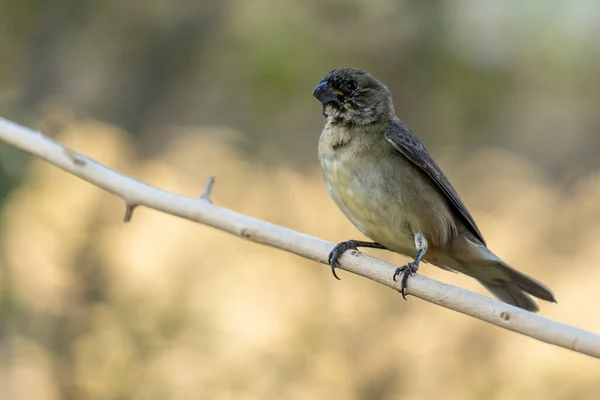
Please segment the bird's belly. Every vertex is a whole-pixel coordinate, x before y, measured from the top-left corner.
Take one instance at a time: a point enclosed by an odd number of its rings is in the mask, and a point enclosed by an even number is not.
[[[322,166],[328,190],[334,201],[355,226],[364,234],[374,241],[379,243],[387,248],[409,256],[415,256],[414,235],[408,222],[408,216],[402,194],[402,185],[398,183],[389,186],[384,179],[373,175],[381,171],[374,171],[368,168],[359,170],[352,168],[353,163],[345,163],[341,159],[322,160]]]

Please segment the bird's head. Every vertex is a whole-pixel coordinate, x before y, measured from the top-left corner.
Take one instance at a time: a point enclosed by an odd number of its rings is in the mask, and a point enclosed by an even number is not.
[[[366,72],[353,68],[341,68],[332,71],[325,75],[313,92],[313,96],[322,103],[324,115],[328,124],[347,126],[362,126],[369,125],[388,118],[394,114],[392,101],[388,88],[382,84]]]

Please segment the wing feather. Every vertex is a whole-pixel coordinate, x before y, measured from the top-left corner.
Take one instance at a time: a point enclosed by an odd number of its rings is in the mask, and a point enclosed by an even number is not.
[[[467,228],[485,245],[485,241],[474,220],[456,191],[445,176],[436,162],[432,159],[427,150],[418,137],[404,124],[399,119],[395,119],[391,124],[386,132],[386,138],[398,152],[423,170],[431,179],[445,196],[450,204],[455,210]]]

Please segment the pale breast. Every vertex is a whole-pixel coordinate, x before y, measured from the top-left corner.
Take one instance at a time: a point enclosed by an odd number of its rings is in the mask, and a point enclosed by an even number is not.
[[[414,246],[414,235],[409,222],[410,218],[408,214],[403,193],[403,183],[393,171],[385,160],[384,148],[366,147],[360,137],[348,137],[344,133],[326,129],[322,135],[319,146],[319,156],[328,190],[333,200],[354,225],[365,235],[388,248],[413,257],[416,253]]]

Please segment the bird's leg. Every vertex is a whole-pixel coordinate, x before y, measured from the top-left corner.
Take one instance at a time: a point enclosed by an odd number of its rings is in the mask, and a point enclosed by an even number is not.
[[[423,233],[416,233],[415,236],[415,246],[417,250],[417,255],[414,260],[401,267],[397,268],[393,276],[393,280],[395,281],[399,274],[402,273],[401,284],[401,294],[406,301],[405,290],[407,286],[408,277],[417,272],[420,262],[426,253],[428,248],[428,243]]]
[[[387,249],[379,243],[372,242],[368,242],[355,240],[349,240],[337,244],[330,253],[328,259],[329,265],[331,266],[332,272],[335,278],[339,280],[340,279],[337,275],[335,271],[337,264],[338,260],[342,255],[346,251],[351,249],[354,250],[358,250],[358,247],[364,247],[380,249]]]

